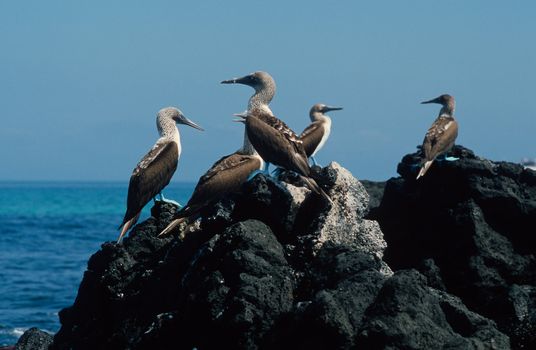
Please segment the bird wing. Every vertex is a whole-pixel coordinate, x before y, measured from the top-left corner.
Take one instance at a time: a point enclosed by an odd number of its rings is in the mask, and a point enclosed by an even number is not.
[[[298,144],[302,144],[302,141],[298,135],[281,120],[274,116],[264,113],[260,113],[262,114],[257,115],[258,118],[267,124],[280,132],[291,142]]]
[[[215,175],[222,170],[230,168],[239,164],[239,160],[237,160],[237,156],[241,155],[234,153],[229,155],[224,156],[214,163],[208,171],[200,177],[197,186],[199,186],[208,181]]]
[[[127,210],[123,222],[123,224],[133,217],[156,195],[169,183],[178,165],[178,147],[176,143],[172,142],[158,143],[142,158],[133,171],[130,179],[127,198]]]
[[[424,153],[425,160],[433,160],[439,155],[448,151],[453,145],[458,133],[458,125],[456,121],[453,117],[439,116],[429,129],[426,134],[424,139],[422,148]]]
[[[261,167],[261,161],[258,156],[246,155],[234,153],[233,154],[223,157],[214,164],[199,180],[190,199],[184,209],[177,213],[177,217],[191,216],[197,211],[209,203],[219,200],[225,195],[232,192],[238,191],[240,187],[247,179],[250,174]]]
[[[315,121],[305,128],[303,132],[299,136],[302,142],[305,152],[308,157],[312,155],[320,143],[324,135],[324,131],[322,127],[322,123],[319,121]]]
[[[274,117],[263,115],[251,116],[246,119],[246,130],[249,138],[252,144],[259,154],[265,161],[278,165],[306,176],[310,175],[310,169],[302,142],[299,138],[285,123]]]

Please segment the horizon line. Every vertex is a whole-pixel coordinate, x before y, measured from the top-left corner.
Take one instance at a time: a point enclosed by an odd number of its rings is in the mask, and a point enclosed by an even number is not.
[[[4,179],[0,179],[0,183],[113,183],[129,185],[129,181],[117,180],[64,180],[60,179],[48,180],[38,180],[28,179],[24,180]],[[176,181],[170,181],[169,185],[175,184],[194,183],[197,181],[193,180],[178,180]]]

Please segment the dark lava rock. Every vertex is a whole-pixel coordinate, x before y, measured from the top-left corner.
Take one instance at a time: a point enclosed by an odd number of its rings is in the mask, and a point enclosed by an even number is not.
[[[186,336],[190,339],[191,347],[200,348],[211,348],[250,349],[263,342],[264,337],[281,315],[289,312],[293,304],[293,292],[296,284],[293,272],[285,258],[283,248],[266,224],[256,220],[248,220],[232,225],[220,235],[216,235],[202,247],[181,280],[184,301],[179,310],[179,329],[190,329]]]
[[[380,204],[383,197],[385,187],[386,183],[385,181],[379,181],[361,180],[361,182],[365,188],[370,197],[369,202],[369,210],[372,211],[379,207]]]
[[[53,336],[49,334],[34,327],[27,330],[23,334],[19,339],[17,343],[14,348],[16,350],[47,350],[52,343],[53,339]]]
[[[429,288],[426,284],[426,279],[415,270],[401,270],[385,282],[375,301],[367,310],[362,330],[358,336],[356,342],[365,349],[509,349],[509,338],[497,330],[493,321],[488,320],[481,316],[471,312],[457,299],[444,293]]]
[[[369,213],[369,197],[362,184],[338,164],[332,162],[328,167],[314,170],[317,181],[332,198],[332,205],[304,187],[299,178],[285,172],[281,174],[282,182],[259,175],[244,185],[241,192],[231,195],[204,209],[198,223],[165,239],[156,238],[157,233],[170,222],[175,207],[159,203],[152,210],[153,217],[136,226],[122,245],[107,242],[91,257],[74,304],[60,312],[61,329],[54,337],[53,349],[347,349],[508,349],[510,339],[495,326],[494,322],[476,313],[447,292],[450,280],[444,275],[443,266],[435,259],[419,260],[422,274],[414,270],[398,271],[395,275],[382,258],[386,244],[378,223],[365,216]],[[533,291],[520,284],[508,294],[520,302],[515,304],[519,310],[531,310]],[[516,331],[527,334],[520,325]]]
[[[494,162],[475,156],[473,152],[458,145],[451,152],[461,160],[453,162],[435,162],[423,179],[415,180],[419,158],[419,153],[406,155],[397,168],[402,177],[389,179],[380,207],[370,217],[379,221],[388,245],[384,259],[394,270],[416,268],[428,277],[428,283],[459,297],[468,308],[495,321],[501,330],[511,336],[513,348],[536,348],[536,173],[515,164],[503,162]]]
[[[363,317],[369,305],[373,302],[387,277],[383,269],[384,264],[379,258],[372,254],[359,251],[350,247],[330,243],[323,246],[315,259],[311,259],[311,265],[303,271],[296,295],[296,301],[291,312],[281,320],[274,330],[269,348],[281,348],[296,349],[300,348],[317,349],[347,349],[356,346],[355,338],[363,322]]]

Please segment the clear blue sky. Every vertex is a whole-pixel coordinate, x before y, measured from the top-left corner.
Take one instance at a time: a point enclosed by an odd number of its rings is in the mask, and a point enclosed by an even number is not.
[[[275,78],[278,89],[271,109],[298,133],[308,124],[308,109],[317,101],[344,107],[344,111],[332,113],[332,136],[317,158],[323,165],[335,159],[361,179],[386,179],[396,174],[396,164],[404,154],[414,151],[438,112],[438,106],[418,104],[446,92],[457,97],[456,115],[460,125],[458,141],[486,158],[518,162],[523,156],[536,157],[536,108],[533,100],[536,90],[536,5],[535,1],[310,1],[298,3],[285,1],[27,1],[4,0],[0,2],[0,180],[117,180],[127,182],[136,163],[150,149],[157,137],[155,114],[162,107],[174,105],[207,130],[203,133],[187,127],[180,128],[184,149],[174,181],[195,181],[216,160],[240,147],[244,127],[232,121],[232,113],[243,111],[253,90],[244,86],[219,85],[219,81],[263,69]]]

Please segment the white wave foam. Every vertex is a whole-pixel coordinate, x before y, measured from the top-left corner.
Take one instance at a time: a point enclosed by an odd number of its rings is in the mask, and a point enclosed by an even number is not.
[[[19,338],[28,328],[16,327],[14,328],[6,328],[0,329],[0,334],[12,336]]]
[[[19,328],[17,327],[10,331],[11,334],[17,337],[19,337],[29,328]]]

